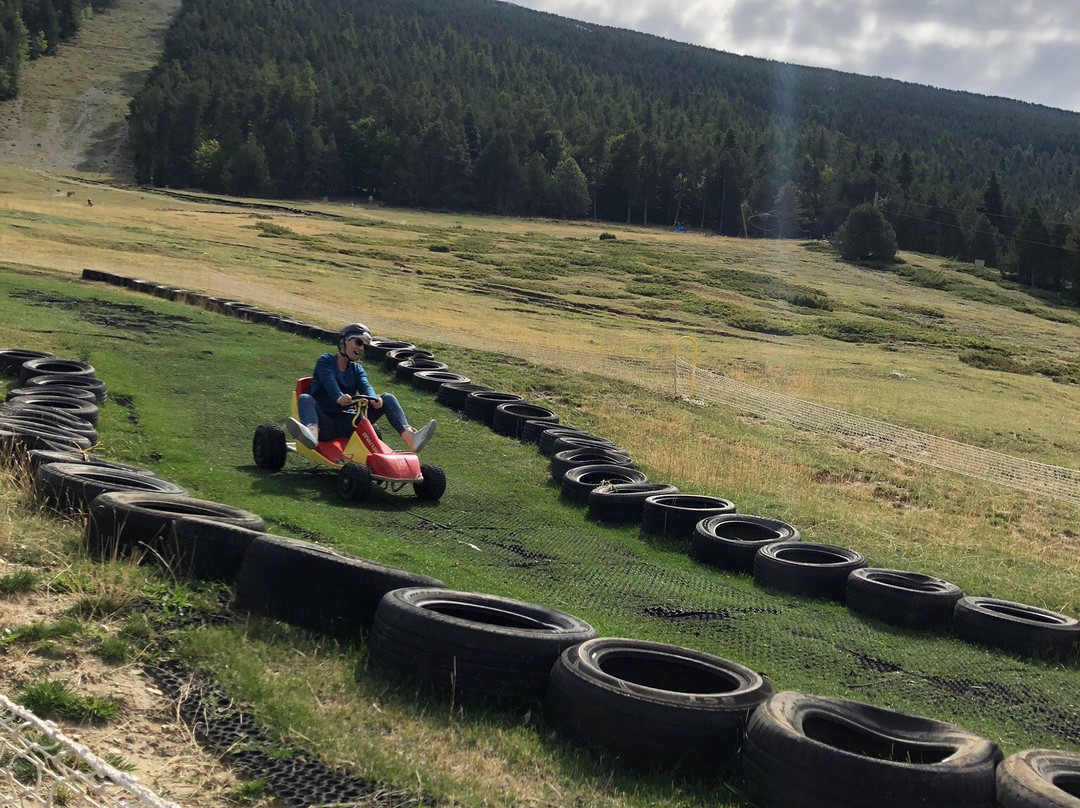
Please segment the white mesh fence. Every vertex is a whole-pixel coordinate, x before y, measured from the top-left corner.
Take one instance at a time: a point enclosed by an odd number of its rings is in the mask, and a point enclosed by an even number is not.
[[[676,394],[723,404],[760,417],[785,423],[797,428],[828,436],[865,448],[876,450],[912,461],[1080,506],[1080,471],[1031,461],[800,400],[752,386],[700,368],[676,358]]]
[[[37,808],[131,808],[142,806],[153,808],[180,808],[176,804],[162,799],[138,783],[134,777],[118,770],[93,754],[88,749],[63,735],[53,722],[44,720],[0,694],[0,807]]]

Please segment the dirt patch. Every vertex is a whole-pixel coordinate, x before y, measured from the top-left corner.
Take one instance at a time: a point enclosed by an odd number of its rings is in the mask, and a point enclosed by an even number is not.
[[[172,702],[138,665],[108,665],[86,650],[65,645],[62,653],[48,652],[32,643],[6,642],[0,645],[0,687],[11,699],[26,685],[46,678],[65,683],[75,691],[109,698],[120,704],[120,719],[99,725],[57,721],[60,731],[101,758],[122,761],[141,784],[163,798],[191,808],[217,808],[225,802],[224,795],[238,786],[238,779],[199,746],[189,727],[178,716]],[[0,597],[5,634],[22,626],[52,623],[74,604],[77,596],[50,592],[32,592]],[[15,568],[0,563],[0,573],[10,574]]]
[[[189,317],[156,312],[136,304],[122,304],[98,298],[78,298],[36,291],[12,292],[12,297],[27,299],[32,305],[56,308],[74,313],[81,318],[97,325],[149,334],[167,333],[181,328],[209,333],[209,329],[201,328]]]

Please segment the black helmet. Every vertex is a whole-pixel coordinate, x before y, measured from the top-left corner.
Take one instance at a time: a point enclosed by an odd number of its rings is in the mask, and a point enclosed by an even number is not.
[[[339,351],[344,351],[345,341],[351,338],[359,338],[365,346],[371,343],[372,339],[371,333],[365,325],[361,323],[353,323],[345,326],[338,332],[338,345]]]

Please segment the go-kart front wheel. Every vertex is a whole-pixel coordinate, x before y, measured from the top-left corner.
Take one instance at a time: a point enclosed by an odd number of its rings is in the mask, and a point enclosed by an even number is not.
[[[365,465],[353,462],[348,462],[339,470],[336,483],[337,492],[344,500],[361,502],[366,501],[371,495],[373,484],[371,470]]]
[[[422,481],[413,484],[415,494],[421,501],[436,501],[440,499],[446,490],[446,477],[443,469],[439,466],[431,464],[421,464]]]
[[[255,431],[252,448],[254,461],[259,468],[270,471],[278,471],[284,467],[287,455],[286,441],[283,429],[276,424],[261,424]]]

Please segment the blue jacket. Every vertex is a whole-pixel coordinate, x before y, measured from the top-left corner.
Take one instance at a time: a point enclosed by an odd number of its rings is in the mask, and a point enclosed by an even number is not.
[[[337,364],[337,353],[324,353],[318,359],[315,366],[310,391],[320,409],[329,414],[340,413],[346,411],[335,402],[342,394],[357,395],[374,398],[376,394],[366,375],[366,371],[359,363],[351,362],[347,364],[345,371],[339,371]]]

